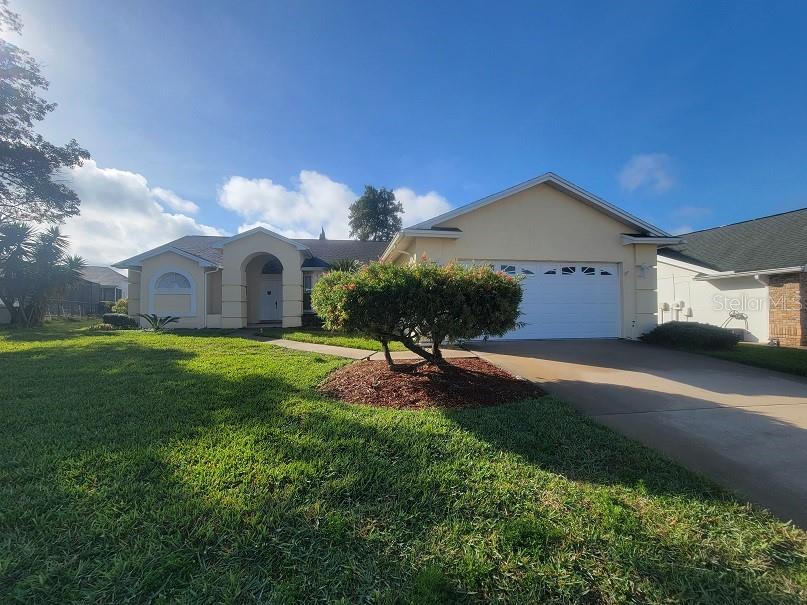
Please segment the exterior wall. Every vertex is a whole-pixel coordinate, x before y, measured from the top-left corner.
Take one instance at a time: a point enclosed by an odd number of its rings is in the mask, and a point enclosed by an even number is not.
[[[180,315],[180,322],[171,325],[177,328],[200,328],[205,326],[205,308],[204,269],[195,262],[182,256],[169,252],[142,261],[143,262],[139,286],[140,295],[139,308],[141,313],[173,314]],[[178,271],[188,276],[192,283],[192,296],[194,300],[192,305],[187,295],[181,300],[174,294],[156,294],[152,291],[154,282],[160,275],[173,271]],[[130,294],[134,292],[134,284],[130,284]],[[130,300],[129,314],[137,312],[132,309]]]
[[[222,270],[208,271],[207,278],[207,307],[206,312],[210,315],[221,315],[222,305]],[[208,327],[211,327],[208,322]]]
[[[186,295],[154,294],[153,312],[159,315],[186,315],[191,313],[192,307],[192,299],[193,295]]]
[[[771,276],[769,289],[770,299],[770,337],[778,340],[782,346],[807,346],[807,309],[804,304],[805,295],[807,295],[807,273],[803,272]]]
[[[11,318],[8,309],[6,309],[4,305],[0,302],[0,324],[5,324],[10,323]]]
[[[265,233],[259,232],[225,243],[223,250],[222,295],[222,328],[238,328],[246,326],[248,315],[248,300],[246,268],[250,260],[260,254],[273,254],[283,265],[282,281],[283,295],[283,327],[297,327],[301,325],[302,305],[302,272],[300,268],[303,260],[301,252],[292,245]]]
[[[463,233],[459,239],[417,237],[395,261],[401,263],[424,257],[442,263],[454,260],[503,260],[601,262],[618,263],[621,271],[622,315],[622,338],[635,338],[656,325],[656,245],[623,245],[621,235],[631,230],[621,222],[546,184],[542,184],[445,222],[438,226],[460,228]]]
[[[129,296],[128,301],[128,312],[130,316],[135,316],[141,312],[140,292],[141,288],[140,286],[141,272],[140,270],[132,269],[128,269],[128,292]]]
[[[659,323],[677,319],[721,326],[729,317],[730,311],[735,310],[744,313],[748,316],[747,332],[745,337],[746,341],[767,343],[769,339],[768,300],[769,293],[767,285],[756,280],[752,277],[740,277],[709,281],[694,281],[694,277],[701,274],[695,270],[665,263],[663,257],[658,258],[658,304],[668,303],[672,307],[677,301],[684,301],[684,310],[678,313],[671,311],[659,312]],[[726,327],[733,328],[746,328],[745,322],[736,319],[730,321]],[[689,316],[687,309],[692,309]]]

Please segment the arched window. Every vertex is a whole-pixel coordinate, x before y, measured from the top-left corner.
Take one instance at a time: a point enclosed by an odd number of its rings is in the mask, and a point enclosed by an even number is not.
[[[189,293],[191,289],[191,284],[188,278],[181,274],[176,272],[169,272],[160,276],[156,281],[155,288],[158,291],[165,291],[179,293]]]
[[[195,317],[197,307],[196,284],[191,274],[177,268],[170,268],[162,273],[158,273],[153,276],[150,282],[148,302],[148,312],[160,315],[170,315],[182,317]]]

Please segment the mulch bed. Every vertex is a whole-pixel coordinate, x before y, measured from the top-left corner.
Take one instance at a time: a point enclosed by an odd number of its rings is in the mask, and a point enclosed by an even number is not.
[[[516,377],[481,359],[470,358],[446,360],[446,364],[441,367],[423,362],[396,361],[395,369],[390,369],[385,361],[363,361],[351,364],[332,373],[319,387],[320,392],[346,402],[401,409],[448,408],[458,408],[496,405],[524,399],[543,396],[544,392],[533,383]]]

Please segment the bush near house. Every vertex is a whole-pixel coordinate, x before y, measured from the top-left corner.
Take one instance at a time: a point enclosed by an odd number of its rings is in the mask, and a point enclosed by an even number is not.
[[[727,329],[711,325],[694,322],[683,322],[675,321],[662,324],[639,338],[646,343],[683,348],[707,350],[724,350],[734,348],[740,340],[739,336]]]
[[[128,314],[128,298],[121,298],[112,305],[111,312],[115,313],[124,314]]]
[[[109,324],[118,328],[135,328],[139,327],[138,321],[134,318],[122,313],[105,313],[102,317],[103,323]]]
[[[439,343],[504,334],[516,327],[522,291],[517,279],[484,266],[470,268],[452,264],[444,266],[426,262],[420,264],[399,266],[374,262],[354,273],[334,271],[323,276],[314,287],[312,294],[312,306],[322,319],[326,329],[358,333],[380,341],[388,363],[392,365],[388,343],[396,341],[430,362],[439,362],[442,358]],[[433,343],[431,351],[426,350],[417,343],[422,336]]]

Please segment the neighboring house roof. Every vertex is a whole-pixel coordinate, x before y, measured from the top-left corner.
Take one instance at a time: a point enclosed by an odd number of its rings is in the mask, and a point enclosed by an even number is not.
[[[683,243],[659,249],[659,255],[669,258],[703,266],[709,269],[725,272],[738,272],[763,271],[783,268],[804,267],[807,263],[807,208],[680,235]]]
[[[321,259],[328,263],[343,259],[354,259],[364,263],[379,259],[389,242],[385,241],[334,240],[304,239],[297,239],[296,241],[309,247],[314,257]]]
[[[310,268],[315,267],[327,268],[334,261],[348,258],[357,260],[364,263],[377,259],[387,246],[388,242],[345,240],[291,239],[292,242],[310,250],[312,257],[305,260],[302,266]],[[194,235],[182,237],[153,250],[178,250],[196,257],[216,266],[221,266],[223,261],[223,246],[231,237]],[[152,251],[148,251],[129,260],[145,257]]]
[[[103,286],[109,286],[122,287],[127,284],[127,277],[108,267],[102,266],[86,266],[81,272],[82,278],[87,281],[96,283]]]

